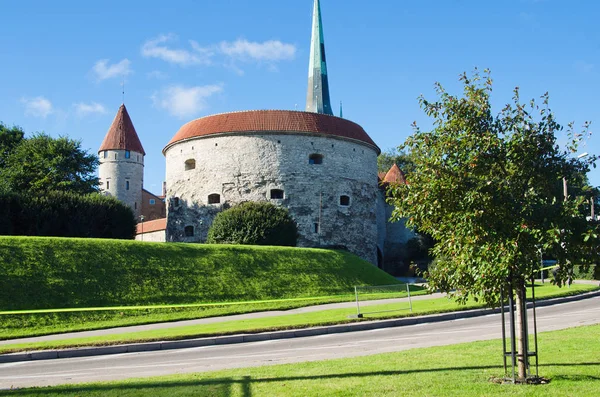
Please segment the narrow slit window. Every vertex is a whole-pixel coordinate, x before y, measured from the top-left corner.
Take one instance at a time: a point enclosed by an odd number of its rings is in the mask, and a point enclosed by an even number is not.
[[[210,194],[208,197],[208,204],[219,204],[220,202],[220,195],[218,194]]]
[[[309,164],[314,165],[319,165],[323,163],[323,155],[314,153],[309,156]]]
[[[104,151],[103,152],[103,157],[106,159],[108,156],[108,151],[106,150]]]
[[[271,189],[270,194],[270,198],[273,199],[283,199],[284,197],[284,191],[280,189]]]
[[[195,159],[189,159],[185,161],[185,170],[191,170],[195,169],[196,165],[196,163]]]
[[[131,154],[129,150],[126,150],[125,153],[125,158],[128,159],[131,157]]]
[[[320,230],[319,224],[320,223],[314,223],[314,233],[319,233],[319,228]]]
[[[346,195],[341,195],[340,198],[340,202],[339,200],[340,206],[349,206],[350,204],[350,197]]]
[[[110,187],[109,182],[110,181],[107,181],[106,184],[106,189],[109,190],[109,185]]]
[[[126,190],[129,190],[130,188],[130,182],[128,181],[126,181]]]
[[[193,237],[194,235],[194,227],[192,226],[185,226],[184,231],[185,238],[186,237]]]

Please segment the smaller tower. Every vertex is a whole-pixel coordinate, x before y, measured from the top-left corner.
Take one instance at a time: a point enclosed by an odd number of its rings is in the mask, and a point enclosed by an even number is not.
[[[308,88],[307,92],[306,111],[324,114],[333,115],[333,111],[331,107],[329,89],[326,60],[325,49],[319,0],[315,0],[314,3],[312,27],[309,68]]]
[[[142,196],[144,161],[145,152],[124,104],[122,103],[99,149],[99,171],[100,189],[102,193],[113,196],[131,207],[136,217],[140,215],[142,207]]]

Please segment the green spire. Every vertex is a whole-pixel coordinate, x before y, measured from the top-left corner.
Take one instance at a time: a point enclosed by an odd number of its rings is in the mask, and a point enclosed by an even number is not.
[[[314,3],[310,56],[309,67],[309,76],[307,96],[306,111],[333,115],[330,102],[325,49],[319,0],[315,0]]]

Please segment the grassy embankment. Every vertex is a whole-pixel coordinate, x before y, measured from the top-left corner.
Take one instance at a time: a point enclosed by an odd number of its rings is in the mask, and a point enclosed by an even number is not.
[[[600,380],[600,363],[598,359],[600,348],[600,325],[541,333],[539,337],[540,375],[552,380],[547,385],[517,385],[492,383],[488,379],[503,376],[501,353],[502,346],[499,340],[411,350],[402,352],[335,360],[240,369],[203,373],[139,379],[117,382],[6,391],[0,391],[0,396],[62,397],[73,396],[204,396],[219,397],[252,396],[447,396],[467,397],[476,396],[562,396],[594,397],[598,395],[598,384]]]
[[[407,303],[391,303],[366,307],[362,310],[370,313],[363,320],[349,319],[348,316],[355,313],[355,308],[335,309],[317,311],[299,314],[291,314],[268,317],[183,326],[137,332],[121,333],[90,337],[68,338],[43,342],[18,343],[18,339],[13,343],[0,346],[0,353],[34,350],[64,348],[72,347],[108,345],[161,340],[172,340],[242,333],[252,333],[288,329],[293,329],[347,323],[351,322],[422,315],[485,307],[484,305],[471,300],[465,305],[459,305],[455,302],[446,298],[413,301],[413,313],[409,312]],[[536,297],[540,299],[550,297],[570,295],[597,289],[597,286],[581,284],[572,285],[569,289],[546,284],[536,286]]]
[[[353,286],[358,285],[380,285],[397,283],[395,279],[352,254],[340,251],[278,247],[258,247],[240,246],[144,243],[132,241],[23,237],[0,237],[0,311],[51,309],[49,313],[0,314],[0,339],[206,317],[270,310],[281,310],[321,303],[348,301],[353,299]],[[106,310],[102,307],[153,305],[193,305],[185,307]],[[84,308],[100,307],[96,310],[75,312],[53,310],[61,308]],[[300,298],[300,300],[254,303],[247,301],[279,300]],[[233,301],[244,301],[237,304],[227,304]]]

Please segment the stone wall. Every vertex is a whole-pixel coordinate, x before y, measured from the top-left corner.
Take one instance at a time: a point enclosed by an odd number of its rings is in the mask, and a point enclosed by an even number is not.
[[[136,235],[135,238],[136,241],[151,242],[164,242],[166,241],[165,236],[165,230],[160,230],[158,231],[150,232]]]
[[[100,189],[102,193],[113,196],[130,206],[133,210],[136,218],[141,214],[144,159],[143,154],[135,152],[130,152],[130,158],[125,158],[125,150],[107,150],[99,152],[99,158],[100,162],[98,171],[100,182]],[[129,181],[129,187],[126,186]]]
[[[375,264],[377,263],[377,230],[376,199],[378,194],[376,148],[362,142],[325,136],[278,133],[212,135],[175,143],[165,150],[167,191],[167,241],[205,242],[208,229],[216,213],[243,201],[269,201],[287,208],[299,227],[299,246],[310,247],[320,246],[345,248]],[[309,158],[312,153],[322,156],[322,164],[310,164]],[[273,190],[283,190],[283,198],[270,198]],[[220,203],[209,203],[209,195],[218,195]],[[350,203],[340,203],[341,196],[348,196]]]

